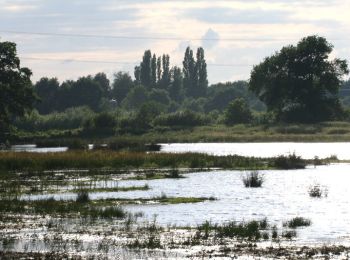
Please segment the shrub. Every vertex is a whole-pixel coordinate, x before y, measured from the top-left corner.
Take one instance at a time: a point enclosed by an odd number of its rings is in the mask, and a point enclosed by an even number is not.
[[[205,125],[209,123],[209,118],[199,113],[194,112],[187,110],[178,112],[162,115],[157,117],[154,121],[154,125],[163,126],[168,126],[172,127],[176,126],[191,127]]]
[[[243,178],[243,182],[245,186],[245,187],[250,188],[254,188],[261,187],[264,181],[263,177],[261,176],[260,176],[259,172],[255,171],[251,172],[244,177]]]
[[[224,121],[226,125],[231,125],[251,122],[252,118],[252,114],[247,103],[246,103],[244,99],[240,98],[238,98],[229,104],[225,112],[225,117]]]

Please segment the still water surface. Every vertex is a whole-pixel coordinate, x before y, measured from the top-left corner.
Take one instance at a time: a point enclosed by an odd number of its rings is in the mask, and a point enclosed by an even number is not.
[[[240,171],[222,171],[200,172],[187,174],[185,179],[169,179],[146,181],[120,181],[119,186],[140,186],[147,183],[151,189],[147,191],[119,192],[99,192],[90,194],[90,199],[113,198],[150,198],[159,196],[163,193],[170,197],[207,197],[214,196],[217,200],[200,203],[190,204],[164,205],[155,204],[145,205],[131,205],[124,207],[131,212],[144,212],[146,219],[152,220],[154,215],[157,215],[157,222],[163,225],[174,224],[182,226],[188,225],[196,226],[207,220],[217,223],[233,220],[247,220],[267,218],[272,224],[276,224],[281,230],[283,222],[297,216],[311,219],[312,223],[310,227],[298,229],[298,243],[322,243],[350,242],[350,164],[333,164],[327,166],[309,167],[304,170],[273,170],[261,171],[265,180],[262,188],[245,188],[242,182],[242,177],[247,173]],[[328,191],[328,196],[324,198],[311,198],[308,193],[309,187],[315,184],[323,185]],[[38,195],[22,198],[26,199],[41,199],[52,195],[57,199],[74,199],[76,195],[72,193],[64,194]]]

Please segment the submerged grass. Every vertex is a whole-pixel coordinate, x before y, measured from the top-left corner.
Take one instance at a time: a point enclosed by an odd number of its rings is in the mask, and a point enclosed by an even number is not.
[[[84,202],[78,201],[70,201],[56,200],[53,198],[49,198],[44,200],[30,201],[25,201],[16,199],[8,200],[0,200],[1,207],[0,208],[0,213],[16,213],[23,214],[58,215],[63,216],[78,215],[82,217],[85,217],[94,219],[101,218],[105,219],[110,218],[123,218],[126,216],[126,212],[118,206],[110,207],[102,207],[102,208],[94,206],[89,199],[87,202],[84,194]]]
[[[265,230],[269,227],[266,219],[260,221],[254,220],[247,222],[242,222],[240,223],[233,221],[228,222],[220,225],[218,224],[213,225],[211,222],[207,221],[197,227],[197,238],[207,239],[211,233],[217,238],[231,238],[253,240],[258,240],[263,239],[265,240],[269,238],[269,234]]]

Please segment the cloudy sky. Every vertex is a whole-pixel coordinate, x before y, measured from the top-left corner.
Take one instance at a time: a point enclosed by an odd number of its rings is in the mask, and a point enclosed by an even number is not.
[[[153,0],[21,0],[0,0],[0,41],[15,41],[18,46],[18,52],[23,65],[32,69],[34,82],[42,76],[56,77],[61,81],[67,79],[75,79],[79,76],[104,72],[111,78],[116,71],[126,71],[133,75],[133,68],[140,60],[145,49],[150,49],[157,54],[169,53],[173,65],[181,65],[185,48],[189,45],[194,48],[201,46],[205,48],[210,83],[243,79],[248,79],[251,67],[286,44],[295,44],[302,37],[315,34],[326,37],[335,47],[334,56],[350,60],[350,0],[235,0],[231,1],[217,0],[173,0],[169,1]]]

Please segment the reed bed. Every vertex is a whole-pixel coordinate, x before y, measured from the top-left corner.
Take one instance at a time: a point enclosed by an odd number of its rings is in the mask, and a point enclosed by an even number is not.
[[[269,167],[268,162],[272,160],[238,156],[215,156],[203,154],[188,153],[180,154],[158,153],[126,152],[100,151],[70,151],[62,153],[47,153],[43,154],[37,153],[29,153],[25,152],[17,153],[12,152],[0,153],[0,171],[6,172],[11,171],[34,171],[53,170],[76,169],[106,169],[110,168],[114,169],[137,168],[176,168],[180,167],[195,168],[199,168],[203,169],[212,167],[242,169],[264,169]]]

